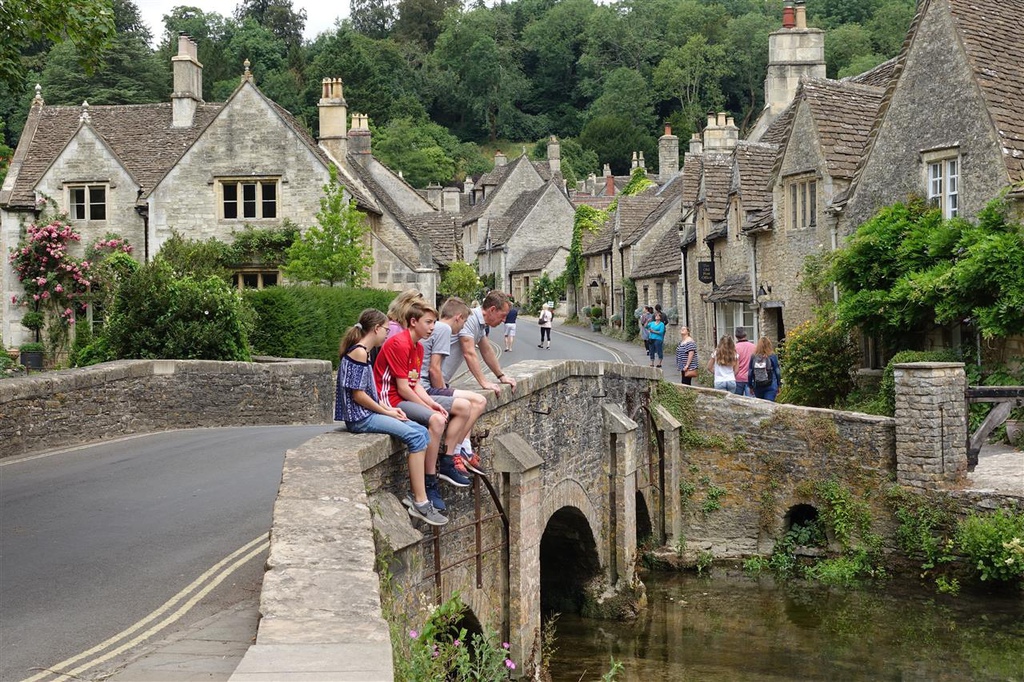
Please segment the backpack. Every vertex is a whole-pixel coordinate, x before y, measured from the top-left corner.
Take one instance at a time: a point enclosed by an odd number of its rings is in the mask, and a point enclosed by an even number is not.
[[[772,380],[769,368],[770,361],[768,356],[753,355],[753,376],[754,386],[760,388],[768,387],[772,384]]]

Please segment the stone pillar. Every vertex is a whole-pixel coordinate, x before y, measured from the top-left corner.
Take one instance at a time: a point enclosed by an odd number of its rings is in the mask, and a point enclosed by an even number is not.
[[[966,378],[963,363],[922,363],[899,364],[894,367],[897,474],[897,482],[901,485],[925,491],[957,488],[962,483],[967,470],[967,455]]]
[[[665,545],[674,546],[682,536],[683,530],[682,505],[679,490],[681,475],[680,434],[681,424],[663,406],[659,405],[652,412],[654,423],[662,438],[661,454],[664,464],[665,479],[662,500],[664,521]]]
[[[628,417],[620,406],[612,404],[602,404],[604,441],[608,446],[608,455],[604,459],[605,473],[609,482],[603,522],[607,535],[609,564],[606,573],[610,585],[614,587],[633,584],[636,553],[636,499],[637,423]]]
[[[540,543],[544,531],[542,473],[543,458],[518,433],[508,433],[493,440],[493,471],[507,476],[505,490],[504,504],[509,523],[508,582],[503,586],[508,606],[506,617],[511,656],[514,661],[524,663],[530,658],[535,642],[539,643],[541,620],[540,585]],[[540,651],[534,658],[539,662]],[[529,675],[533,671],[522,671]]]

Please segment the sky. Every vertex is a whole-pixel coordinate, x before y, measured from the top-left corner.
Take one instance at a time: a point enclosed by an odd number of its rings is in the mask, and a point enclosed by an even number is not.
[[[163,35],[163,16],[177,6],[198,6],[205,12],[215,12],[226,17],[231,17],[239,0],[135,0],[143,20],[150,27],[155,43],[159,43]],[[338,16],[347,17],[349,6],[348,0],[292,0],[293,10],[305,9],[307,14],[304,38],[312,39],[322,32],[331,30]]]

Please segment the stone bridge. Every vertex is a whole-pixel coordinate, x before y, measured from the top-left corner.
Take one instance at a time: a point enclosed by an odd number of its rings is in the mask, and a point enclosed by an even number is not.
[[[834,480],[871,508],[876,532],[887,538],[892,532],[883,492],[896,481],[919,490],[956,489],[967,470],[963,365],[922,363],[897,370],[898,410],[897,419],[775,404],[704,389],[666,384],[653,369],[609,363],[534,361],[506,368],[519,382],[518,391],[489,396],[490,406],[475,428],[476,445],[491,475],[466,490],[447,489],[450,523],[440,530],[414,526],[399,501],[408,485],[404,453],[398,443],[381,436],[328,433],[287,454],[261,605],[262,619],[257,642],[233,679],[262,679],[269,650],[292,642],[335,648],[334,664],[322,659],[321,672],[358,674],[361,679],[390,679],[390,669],[355,668],[349,647],[380,646],[378,660],[385,659],[390,636],[402,636],[401,627],[389,632],[376,605],[382,598],[414,627],[423,620],[420,608],[458,592],[470,609],[467,626],[497,629],[525,675],[538,663],[541,616],[545,610],[576,611],[599,617],[628,617],[644,604],[644,589],[635,572],[641,545],[672,547],[681,555],[707,553],[717,559],[766,554],[793,522],[817,514],[817,483]],[[377,557],[387,568],[383,594],[369,560],[348,561],[369,545],[372,532]],[[269,673],[284,673],[287,667],[273,663]],[[352,520],[352,509],[363,509],[361,521]]]

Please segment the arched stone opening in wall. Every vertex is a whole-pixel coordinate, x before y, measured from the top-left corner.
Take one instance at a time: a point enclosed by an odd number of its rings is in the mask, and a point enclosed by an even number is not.
[[[655,536],[655,530],[651,518],[648,506],[643,494],[638,490],[635,495],[636,503],[636,543],[638,548],[648,548],[656,546],[660,543],[660,539]]]
[[[831,540],[817,508],[812,505],[804,503],[799,503],[790,507],[783,518],[783,530],[786,541],[796,548],[826,548]]]
[[[586,517],[577,507],[563,507],[554,513],[547,522],[540,542],[540,586],[541,608],[543,613],[580,613],[584,605],[587,585],[602,574],[599,556],[594,536]]]

